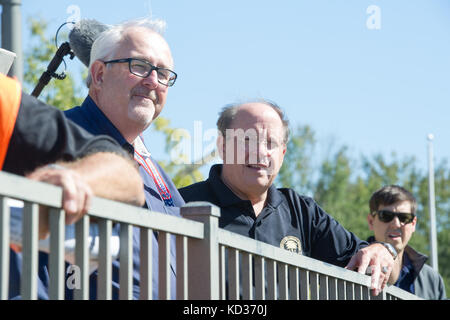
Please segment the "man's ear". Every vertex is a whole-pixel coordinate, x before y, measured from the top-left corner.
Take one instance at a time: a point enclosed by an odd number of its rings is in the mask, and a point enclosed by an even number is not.
[[[373,226],[374,220],[374,216],[373,216],[369,213],[367,216],[367,220],[369,228],[369,229],[373,231],[374,227]]]
[[[413,230],[412,228],[412,232],[415,232],[416,228],[417,221],[417,217],[416,215],[411,223]]]
[[[98,87],[102,84],[105,70],[106,66],[102,61],[97,60],[92,63],[92,64],[90,68],[92,83],[91,81],[91,86]]]

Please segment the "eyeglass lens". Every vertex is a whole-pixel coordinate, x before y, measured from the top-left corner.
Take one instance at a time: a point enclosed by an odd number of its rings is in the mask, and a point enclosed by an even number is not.
[[[397,216],[400,222],[403,223],[410,223],[414,219],[414,215],[410,213],[393,212],[391,211],[385,210],[384,210],[377,211],[380,220],[384,222],[389,222],[391,221]]]
[[[142,77],[146,77],[155,67],[149,64],[139,60],[134,60],[134,59],[130,61],[130,71],[134,74]],[[173,77],[171,71],[164,69],[157,69],[157,74],[158,80],[167,83],[171,81]]]

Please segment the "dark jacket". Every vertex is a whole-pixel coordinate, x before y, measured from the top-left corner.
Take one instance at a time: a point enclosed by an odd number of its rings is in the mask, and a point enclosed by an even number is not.
[[[445,286],[442,277],[436,271],[426,264],[428,257],[412,248],[408,244],[405,248],[404,252],[412,263],[414,271],[414,294],[424,299],[431,300],[441,300],[446,299],[446,295]],[[374,237],[370,237],[367,242],[374,242]]]
[[[413,264],[414,269],[417,276],[414,281],[415,294],[420,297],[425,299],[432,300],[439,300],[446,299],[446,295],[445,286],[442,278],[439,273],[426,264],[424,263],[427,261],[428,257],[418,252],[408,245],[405,249],[405,254],[407,254]]]

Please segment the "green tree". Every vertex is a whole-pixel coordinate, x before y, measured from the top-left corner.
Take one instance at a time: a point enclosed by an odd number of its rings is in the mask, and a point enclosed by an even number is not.
[[[47,23],[43,20],[39,20],[31,18],[28,22],[31,32],[31,38],[28,49],[25,53],[24,74],[24,91],[31,93],[34,88],[38,83],[40,77],[47,68],[48,64],[51,60],[57,50],[54,39],[50,40],[46,35],[47,27]],[[52,79],[42,92],[39,99],[62,110],[65,110],[74,106],[80,105],[84,98],[81,87],[76,86],[73,76],[67,71],[67,77],[63,80]],[[67,39],[67,34],[60,34],[59,39]],[[64,59],[69,60],[68,56]],[[87,75],[86,70],[83,74]]]
[[[275,182],[279,186],[290,187],[302,194],[311,194],[313,183],[311,178],[313,171],[312,155],[314,154],[314,150],[316,139],[313,131],[308,125],[302,126],[298,125],[292,132],[287,145],[287,149],[284,160],[283,165],[280,170]]]
[[[214,160],[214,153],[211,154],[205,155],[198,164],[193,163],[189,164],[190,161],[185,154],[179,154],[177,159],[180,164],[176,163],[173,159],[169,160],[163,160],[158,162],[171,177],[175,185],[179,188],[190,185],[196,182],[204,180],[203,174],[198,170],[203,166]],[[163,134],[165,138],[165,152],[170,155],[172,150],[176,147],[177,140],[173,139],[175,132],[179,133],[181,131],[170,126],[170,120],[159,116],[153,123],[151,128],[155,131]],[[187,136],[183,138],[190,139]]]
[[[360,177],[356,177],[354,168],[358,167],[356,161],[350,158],[347,147],[343,146],[338,149],[336,153],[323,160],[321,164],[319,176],[315,188],[314,196],[320,205],[347,229],[360,236],[366,232],[367,228],[366,218],[367,212],[366,208],[367,206],[366,190],[363,181]]]

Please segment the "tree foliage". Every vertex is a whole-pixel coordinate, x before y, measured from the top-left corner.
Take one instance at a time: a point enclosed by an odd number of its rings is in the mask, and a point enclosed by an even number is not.
[[[31,93],[34,88],[38,83],[41,75],[46,70],[49,63],[52,59],[57,50],[54,38],[50,40],[46,34],[47,28],[47,24],[44,20],[28,19],[31,31],[31,37],[28,48],[25,53],[24,76],[24,91]],[[67,77],[63,80],[52,79],[49,83],[43,90],[41,94],[38,98],[43,101],[60,109],[65,110],[75,106],[80,105],[84,98],[82,94],[82,89],[76,85],[73,76],[67,71]],[[60,39],[67,39],[67,34],[60,34]],[[68,55],[65,60],[69,60]],[[87,71],[83,72],[86,76]]]
[[[190,185],[196,182],[204,180],[203,174],[198,169],[212,160],[212,156],[207,156],[198,164],[188,164],[190,160],[183,154],[179,154],[178,159],[181,164],[176,163],[173,159],[167,160],[163,160],[158,162],[171,177],[175,185],[179,188]],[[152,125],[152,129],[163,134],[165,138],[165,150],[169,155],[175,147],[176,142],[173,138],[174,133],[177,129],[170,126],[170,120],[161,116],[154,120]]]

